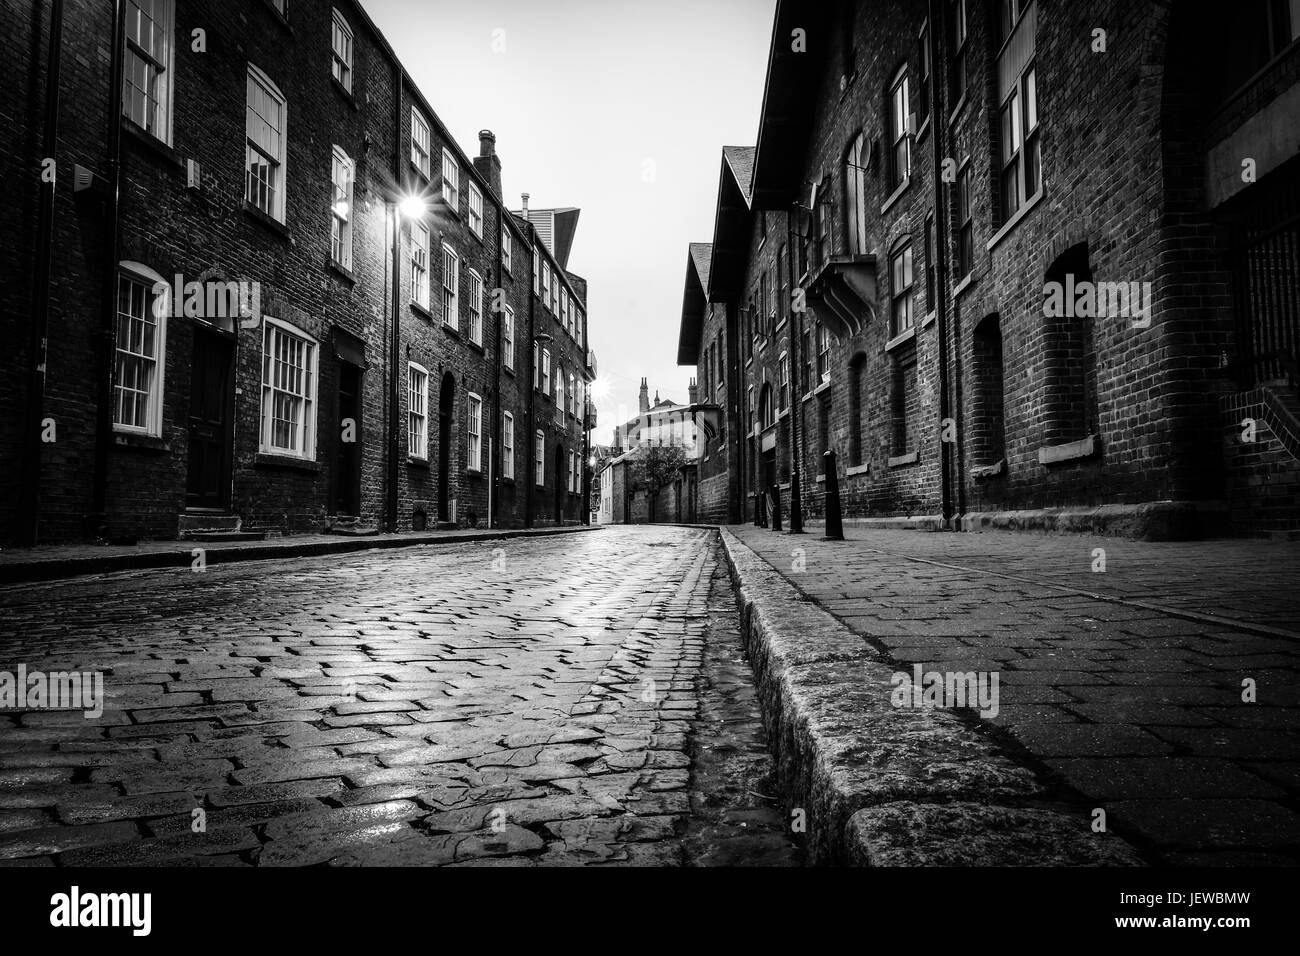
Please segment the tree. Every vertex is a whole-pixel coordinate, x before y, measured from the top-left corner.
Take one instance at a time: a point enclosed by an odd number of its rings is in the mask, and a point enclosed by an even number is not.
[[[631,490],[644,490],[649,498],[650,508],[650,521],[654,520],[658,493],[673,482],[687,459],[684,448],[680,445],[671,444],[645,447],[640,449],[629,470],[629,486]]]

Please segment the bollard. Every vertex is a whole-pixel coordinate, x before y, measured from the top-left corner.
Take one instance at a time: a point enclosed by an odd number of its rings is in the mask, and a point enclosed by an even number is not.
[[[824,455],[825,493],[825,534],[822,540],[831,541],[844,540],[838,488],[838,479],[836,467],[836,456],[834,450],[828,450]]]
[[[753,507],[753,525],[756,527],[762,527],[761,511],[759,494],[756,492],[751,495]]]
[[[791,478],[790,511],[788,521],[790,534],[803,534],[801,498],[798,468],[794,467],[792,471]]]
[[[773,484],[771,488],[771,530],[777,532],[782,530],[781,502],[779,485]]]

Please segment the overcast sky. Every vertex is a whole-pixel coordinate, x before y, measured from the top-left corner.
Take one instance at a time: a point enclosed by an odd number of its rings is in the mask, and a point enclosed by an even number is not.
[[[582,210],[568,267],[589,280],[589,338],[610,393],[598,406],[600,424],[592,440],[607,444],[622,405],[627,417],[635,414],[641,376],[664,397],[684,402],[691,370],[675,365],[688,242],[711,241],[722,146],[755,143],[775,0],[428,0],[362,0],[451,134],[471,157],[478,154],[478,130],[495,131],[506,203],[517,209],[521,192],[529,191],[531,207],[576,206]]]

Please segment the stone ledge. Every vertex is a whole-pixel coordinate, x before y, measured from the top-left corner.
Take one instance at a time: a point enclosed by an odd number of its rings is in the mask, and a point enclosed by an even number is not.
[[[962,531],[1034,531],[1048,533],[1077,533],[1160,541],[1191,540],[1228,533],[1228,511],[1226,503],[1209,501],[1168,501],[1105,505],[1092,508],[1068,508],[966,513],[957,522]]]
[[[815,865],[880,860],[882,851],[870,843],[858,845],[872,831],[866,816],[853,828],[849,823],[859,811],[908,803],[926,807],[964,803],[1012,806],[1026,800],[1043,807],[1049,796],[1032,772],[1003,755],[992,741],[949,712],[895,708],[891,702],[893,666],[864,640],[806,597],[789,581],[724,527],[720,532],[740,606],[742,635],[752,662],[765,725],[775,754],[779,784],[786,806],[806,810],[809,854]],[[988,836],[985,858],[1012,859],[1016,833],[995,832]],[[1119,857],[1086,857],[1082,844],[1077,853],[1091,863],[1121,863]],[[924,863],[918,852],[909,862]],[[1135,854],[1122,862],[1136,862]]]

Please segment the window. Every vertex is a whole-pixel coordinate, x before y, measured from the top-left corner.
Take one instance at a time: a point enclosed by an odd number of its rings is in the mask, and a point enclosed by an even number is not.
[[[913,254],[911,243],[908,242],[890,256],[891,296],[891,336],[896,336],[912,328],[914,307]]]
[[[767,272],[762,272],[759,277],[758,296],[758,311],[756,316],[755,329],[756,333],[764,337],[771,335],[773,323],[769,310],[769,288]]]
[[[811,328],[801,316],[800,321],[800,353],[802,357],[802,366],[800,384],[800,390],[806,396],[812,389],[812,365],[813,361]]]
[[[478,186],[471,182],[468,187],[469,202],[468,203],[470,228],[479,238],[483,238],[483,196]]]
[[[263,371],[262,387],[260,451],[312,460],[315,456],[315,414],[318,349],[316,341],[288,325],[269,317],[264,317]]]
[[[820,382],[830,381],[830,335],[826,326],[818,321],[817,326],[817,371]]]
[[[408,455],[413,458],[427,460],[428,455],[427,432],[428,420],[427,416],[428,374],[424,367],[415,363],[408,363]]]
[[[537,430],[535,434],[535,483],[537,487],[543,487],[545,483],[545,471],[544,434],[542,430]]]
[[[1036,20],[1035,2],[1022,3],[1018,0],[1002,0],[1001,9],[1002,15],[1003,45],[998,55],[997,70],[999,89],[999,180],[1002,223],[1008,222],[1039,189],[1041,156],[1039,145],[1039,125],[1034,55]]]
[[[428,228],[420,223],[414,221],[411,225],[411,245],[412,301],[428,310],[430,301],[429,268],[429,246],[430,240]]]
[[[173,64],[173,30],[174,0],[126,0],[125,52],[123,70],[122,112],[130,121],[165,143],[171,143],[171,107]]]
[[[332,75],[346,91],[351,92],[352,86],[352,60],[353,38],[352,32],[346,20],[338,10],[334,8],[333,13],[331,42],[332,50]]]
[[[824,266],[829,260],[831,245],[831,200],[829,183],[824,181],[817,194],[816,213],[816,263],[817,267]]]
[[[924,245],[926,296],[926,304],[927,312],[933,313],[937,309],[935,280],[936,272],[934,234],[934,218],[932,213],[926,216],[924,227]]]
[[[919,81],[916,95],[917,103],[917,116],[918,132],[929,118],[930,108],[930,93],[931,71],[929,20],[923,23],[918,39],[918,47]]]
[[[502,236],[501,241],[502,267],[506,273],[512,273],[512,248],[513,244],[512,235],[508,229],[502,228],[501,232]]]
[[[948,47],[950,59],[948,66],[948,102],[951,110],[955,111],[959,107],[967,89],[967,35],[966,0],[948,0]]]
[[[159,297],[154,291],[158,283],[166,284],[158,274],[142,272],[119,275],[115,339],[115,361],[113,419],[115,430],[161,436],[164,362],[165,317],[168,311],[167,293]]]
[[[1005,457],[1003,355],[999,316],[994,312],[982,320],[976,327],[972,336],[970,441],[971,457],[974,464],[986,466],[994,465]]]
[[[543,263],[541,269],[541,296],[544,307],[549,304],[551,297],[551,271],[548,264]]]
[[[513,480],[515,476],[514,445],[514,415],[506,410],[503,414],[502,431],[502,477]]]
[[[515,313],[511,306],[505,305],[502,321],[502,355],[504,367],[513,371],[515,367],[515,343],[514,339]]]
[[[584,317],[580,309],[578,309],[575,301],[574,308],[574,318],[575,336],[576,342],[579,347],[583,347],[584,337]]]
[[[542,392],[550,396],[551,388],[551,354],[548,348],[542,348],[542,355],[541,371],[542,377]]]
[[[552,276],[549,308],[553,315],[559,316],[559,299],[561,287],[561,278],[560,274],[557,270]]]
[[[540,253],[539,249],[535,246],[533,252],[533,291],[535,295],[541,295],[541,282],[542,270]]]
[[[246,142],[246,202],[280,222],[284,222],[285,146],[286,102],[276,86],[260,70],[250,65],[247,78]]]
[[[538,389],[540,382],[540,347],[537,342],[533,342],[533,388]]]
[[[571,415],[578,416],[577,387],[577,382],[576,373],[571,372],[569,376],[569,390],[568,397],[569,405],[568,409]]]
[[[468,297],[469,337],[471,342],[478,345],[483,345],[483,285],[482,280],[478,273],[472,269],[467,271],[468,287]]]
[[[771,384],[764,383],[760,395],[760,402],[759,409],[761,428],[765,430],[775,424],[776,413]]]
[[[908,455],[912,450],[918,429],[919,401],[917,390],[917,362],[915,349],[910,344],[900,354],[896,353],[892,374],[891,414],[892,420],[892,452],[894,456]]]
[[[565,398],[564,373],[562,365],[557,363],[555,378],[555,392],[553,396],[556,408],[557,415],[563,411],[565,406]]]
[[[755,426],[755,418],[754,387],[750,385],[747,390],[747,433],[753,433]]]
[[[411,162],[426,179],[430,176],[430,153],[431,149],[429,125],[417,108],[412,107],[411,118]]]
[[[454,158],[448,150],[444,148],[442,152],[442,197],[453,212],[459,214],[459,197],[460,169]]]
[[[467,406],[467,468],[472,471],[482,471],[482,399],[477,393],[469,392]]]
[[[1212,69],[1216,66],[1219,75],[1214,77],[1214,96],[1221,103],[1228,99],[1300,38],[1300,0],[1274,0],[1268,3],[1246,4],[1234,9],[1232,16],[1216,19],[1215,45],[1219,64],[1201,64]]]
[[[332,179],[334,199],[331,209],[331,258],[346,269],[350,269],[352,264],[352,227],[351,216],[353,193],[354,163],[341,148],[335,146],[333,152]]]
[[[783,412],[789,405],[789,358],[787,352],[782,352],[779,359],[779,373],[778,383],[779,387],[778,400],[778,409]]]
[[[969,274],[973,266],[973,226],[970,191],[970,166],[969,158],[959,171],[957,181],[957,213],[958,219],[957,276],[963,277]]]
[[[568,300],[567,293],[562,291],[560,295],[560,304],[559,315],[560,321],[566,332],[571,332],[568,315]]]
[[[849,255],[865,255],[868,250],[866,234],[866,172],[864,160],[865,135],[858,132],[846,152],[844,160],[844,216]]]
[[[890,86],[888,131],[890,139],[890,149],[888,170],[890,190],[900,187],[909,176],[911,170],[909,96],[909,83],[905,65],[897,72]]]
[[[459,297],[458,299],[460,261],[454,250],[448,245],[444,243],[442,247],[443,255],[443,282],[442,303],[443,319],[444,323],[454,329],[459,329]]]
[[[863,403],[863,390],[865,377],[866,355],[860,352],[854,356],[849,365],[849,464],[853,466],[864,464],[863,445],[862,441],[863,423],[862,409]]]

